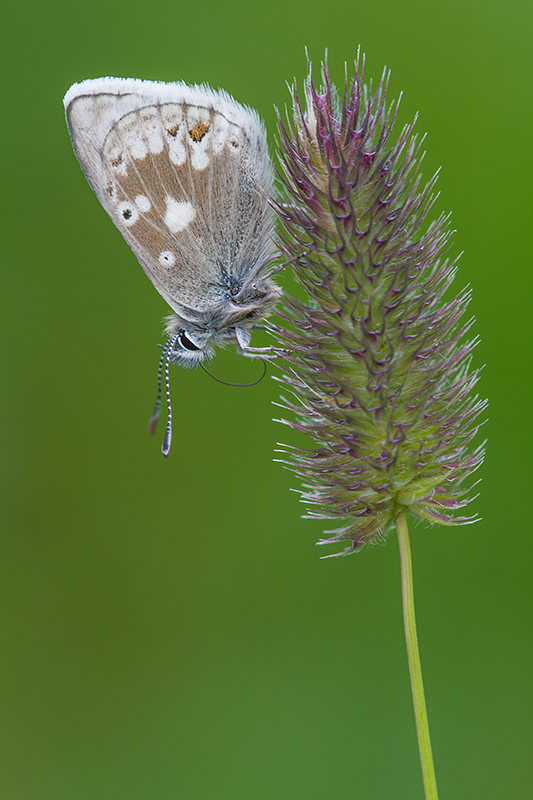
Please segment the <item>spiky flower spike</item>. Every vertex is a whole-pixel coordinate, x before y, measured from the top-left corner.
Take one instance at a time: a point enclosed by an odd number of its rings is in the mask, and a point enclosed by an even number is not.
[[[308,297],[304,303],[288,297],[280,315],[289,325],[274,330],[283,348],[282,379],[293,395],[283,406],[293,412],[297,421],[280,420],[312,437],[318,446],[311,450],[284,446],[288,466],[304,480],[303,501],[318,507],[308,517],[343,520],[343,525],[318,544],[347,541],[350,545],[336,556],[355,552],[365,543],[383,537],[399,513],[405,510],[423,519],[454,526],[475,521],[476,517],[454,516],[454,512],[469,503],[463,483],[483,460],[483,446],[468,453],[467,447],[480,426],[474,422],[486,404],[470,394],[479,376],[469,368],[475,340],[463,341],[472,321],[461,321],[471,293],[465,289],[451,301],[443,298],[456,273],[456,263],[445,257],[451,235],[447,215],[423,225],[433,203],[436,175],[424,186],[418,173],[420,145],[410,123],[393,142],[391,134],[398,106],[386,107],[385,96],[388,76],[385,72],[374,95],[364,84],[358,58],[353,81],[346,77],[344,91],[339,97],[329,79],[327,65],[322,66],[323,88],[315,89],[310,72],[305,85],[306,109],[302,109],[295,84],[292,88],[292,118],[285,124],[279,119],[280,157],[285,195],[278,208],[281,224],[281,249]]]

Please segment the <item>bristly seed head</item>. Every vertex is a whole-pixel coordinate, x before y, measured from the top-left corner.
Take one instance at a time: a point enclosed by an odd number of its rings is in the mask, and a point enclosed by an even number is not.
[[[281,406],[293,413],[294,421],[279,420],[311,437],[317,445],[312,451],[284,445],[285,464],[303,480],[302,501],[314,506],[307,517],[340,520],[342,525],[318,544],[347,541],[349,546],[336,556],[347,554],[384,535],[402,509],[421,518],[450,526],[475,522],[477,517],[453,516],[470,501],[462,482],[480,466],[484,455],[483,444],[469,453],[468,446],[480,426],[475,421],[487,404],[471,393],[479,374],[469,366],[476,340],[463,339],[473,321],[461,321],[471,295],[467,289],[449,301],[443,298],[456,273],[456,262],[445,257],[451,237],[448,217],[443,214],[424,228],[424,221],[434,201],[435,176],[423,187],[419,180],[420,145],[410,123],[390,145],[397,106],[385,105],[388,75],[385,71],[375,94],[364,85],[358,57],[352,81],[346,75],[343,95],[338,96],[329,79],[327,65],[322,66],[323,87],[315,89],[310,70],[305,85],[305,111],[301,106],[295,84],[292,88],[292,115],[285,124],[278,115],[280,157],[284,198],[276,205],[281,224],[280,248],[308,297],[303,303],[286,295],[280,316],[286,325],[270,326],[280,345],[284,383],[292,394]]]

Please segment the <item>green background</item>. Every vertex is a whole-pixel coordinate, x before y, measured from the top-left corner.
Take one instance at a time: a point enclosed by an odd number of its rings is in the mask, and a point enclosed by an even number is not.
[[[367,56],[367,78],[378,79],[385,63],[392,69],[390,99],[404,91],[400,122],[420,112],[419,132],[428,131],[425,177],[443,164],[436,210],[453,210],[454,254],[464,251],[456,289],[471,282],[480,343],[474,363],[486,364],[479,391],[490,398],[489,447],[477,509],[484,522],[462,529],[411,527],[419,634],[441,800],[531,798],[531,432],[531,175],[531,4],[525,0],[426,2],[213,2],[40,2],[20,0],[3,9],[2,161],[4,376],[1,581],[0,796],[3,800],[295,800],[414,800],[423,796],[403,638],[396,539],[347,559],[319,561],[320,523],[301,520],[295,478],[272,461],[274,445],[291,434],[271,420],[279,389],[271,379],[252,389],[229,389],[198,372],[173,369],[174,443],[168,462],[144,429],[154,401],[161,317],[168,311],[87,185],[72,152],[63,118],[62,96],[72,82],[104,75],[213,83],[260,110],[273,142],[275,113],[289,98],[284,81],[305,76],[304,45],[317,68],[326,48],[337,83],[360,43]],[[250,380],[256,365],[228,351],[217,357],[212,370],[231,380]]]

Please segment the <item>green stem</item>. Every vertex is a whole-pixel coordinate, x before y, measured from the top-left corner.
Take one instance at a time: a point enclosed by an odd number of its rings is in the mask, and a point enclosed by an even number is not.
[[[438,800],[436,780],[431,747],[429,728],[418,645],[414,604],[411,554],[408,528],[405,511],[397,515],[395,522],[399,544],[401,564],[403,613],[406,643],[419,749],[426,800]]]

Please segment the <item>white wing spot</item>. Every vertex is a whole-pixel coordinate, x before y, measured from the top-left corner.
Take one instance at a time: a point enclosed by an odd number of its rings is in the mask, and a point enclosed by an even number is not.
[[[217,153],[221,151],[225,143],[228,134],[229,124],[228,120],[220,114],[216,114],[214,118],[214,128],[212,144],[213,152]]]
[[[113,171],[121,175],[127,175],[127,157],[121,144],[114,143],[112,140],[105,154],[105,159],[110,165]]]
[[[184,163],[186,159],[186,151],[185,146],[182,139],[175,138],[170,140],[168,138],[167,141],[170,159],[173,163],[178,166]]]
[[[185,127],[182,110],[179,106],[172,104],[166,104],[161,107],[161,116],[165,133],[165,137],[167,144],[171,161],[178,166],[184,163],[186,159],[186,151],[183,138]]]
[[[176,233],[187,227],[194,218],[196,214],[196,210],[191,203],[187,201],[181,202],[177,201],[169,195],[166,199],[167,208],[164,220],[166,225],[172,232]]]
[[[209,155],[207,150],[210,146],[212,135],[210,132],[211,124],[209,111],[205,108],[192,106],[187,109],[187,138],[191,151],[191,162],[194,169],[200,171],[206,168],[209,163]]]
[[[146,212],[150,211],[151,207],[151,203],[148,197],[144,195],[140,194],[135,197],[135,203],[138,209],[142,212]]]
[[[177,133],[183,121],[183,114],[182,109],[179,105],[173,104],[163,104],[160,109],[161,117],[165,128],[170,136],[176,136]]]
[[[199,171],[203,170],[208,166],[209,162],[209,157],[205,151],[206,149],[202,150],[194,148],[191,159],[192,164],[193,168]]]
[[[123,201],[117,205],[117,212],[120,218],[120,221],[128,227],[134,225],[137,221],[139,217],[139,213],[135,205],[129,201]]]
[[[123,145],[129,152],[132,158],[137,160],[141,160],[145,158],[148,152],[148,148],[143,136],[144,128],[136,114],[130,113],[123,118],[117,123],[116,130]]]
[[[156,154],[160,153],[163,149],[163,139],[161,127],[161,122],[157,111],[153,106],[140,109],[139,114],[142,129],[146,143],[150,152]]]
[[[171,267],[175,265],[176,261],[175,255],[170,251],[162,251],[159,256],[159,263],[164,267]]]

